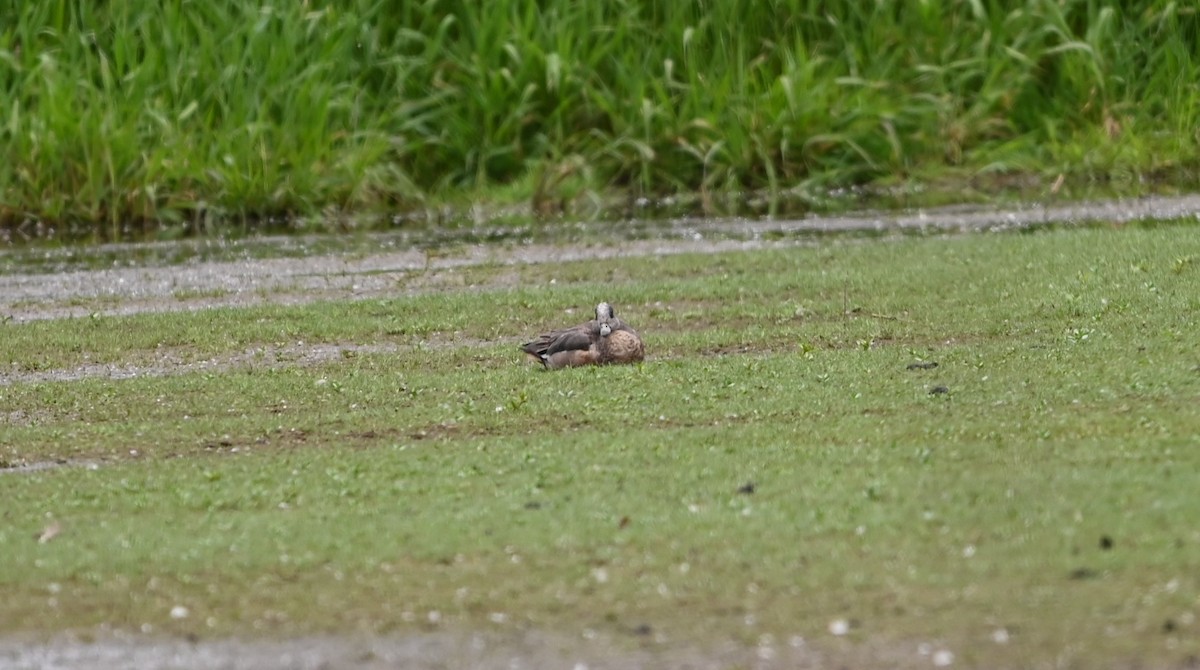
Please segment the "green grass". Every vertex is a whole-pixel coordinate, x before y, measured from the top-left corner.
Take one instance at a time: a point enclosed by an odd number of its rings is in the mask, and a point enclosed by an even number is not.
[[[823,202],[825,187],[876,182],[935,182],[950,172],[953,185],[1013,173],[1132,185],[1165,177],[1186,186],[1195,180],[1198,14],[1189,4],[1156,0],[1131,9],[1093,1],[927,2],[909,11],[887,3],[781,1],[660,3],[494,2],[357,0],[332,7],[238,0],[217,5],[56,1],[12,5],[0,11],[0,88],[9,104],[0,115],[0,136],[10,156],[0,167],[0,222],[10,236],[116,238],[235,230],[247,225],[355,227],[380,223],[368,214],[423,211],[438,219],[443,204],[528,201],[540,215],[591,213],[612,194],[699,193],[703,210],[737,207],[747,189]]]
[[[98,625],[182,635],[291,635],[319,631],[399,632],[432,625],[506,630],[527,627],[575,634],[587,628],[624,637],[645,623],[676,645],[803,635],[815,648],[836,651],[844,644],[907,650],[932,640],[954,651],[959,665],[980,667],[1179,663],[1200,651],[1195,620],[1199,603],[1200,355],[1194,337],[1200,297],[1200,239],[1186,225],[827,243],[810,248],[520,267],[526,290],[486,283],[513,268],[476,268],[481,289],[390,300],[6,324],[3,365],[10,371],[71,369],[83,360],[146,366],[165,350],[177,357],[230,357],[228,368],[169,376],[11,384],[0,389],[0,460],[13,464],[68,458],[100,465],[2,476],[0,615],[5,631],[95,630]],[[542,372],[520,359],[515,343],[542,329],[578,319],[600,298],[609,299],[647,338],[650,358],[641,366]],[[356,353],[303,365],[243,351],[295,342],[394,345],[381,353]],[[826,626],[839,617],[855,622],[847,643],[829,637]],[[62,533],[43,545],[33,538],[55,520]],[[929,371],[906,368],[918,359],[940,364]],[[176,604],[190,609],[185,620],[168,616]]]

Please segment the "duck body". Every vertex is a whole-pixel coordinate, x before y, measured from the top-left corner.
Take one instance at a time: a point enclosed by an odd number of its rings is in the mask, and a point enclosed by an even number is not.
[[[638,333],[616,317],[611,305],[602,302],[597,306],[595,319],[573,327],[550,331],[521,346],[522,351],[539,361],[547,370],[581,366],[639,362],[644,359],[644,345]]]

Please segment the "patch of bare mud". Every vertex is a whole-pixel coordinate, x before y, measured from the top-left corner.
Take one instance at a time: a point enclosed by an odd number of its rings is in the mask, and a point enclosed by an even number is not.
[[[0,463],[0,475],[9,474],[27,474],[57,469],[67,467],[82,467],[92,470],[98,469],[100,465],[99,461],[87,460],[74,461],[62,459],[64,460],[25,462],[16,464]]]
[[[808,669],[848,667],[865,668],[925,668],[948,664],[931,657],[951,652],[929,645],[901,649],[879,645],[841,646],[837,652],[819,651],[801,637],[780,640],[766,634],[755,643],[707,643],[702,646],[665,643],[650,635],[618,640],[591,633],[575,637],[528,630],[510,633],[434,631],[384,637],[312,637],[284,640],[189,640],[139,637],[115,638],[87,642],[64,638],[42,643],[0,638],[0,667],[9,670],[109,670],[133,668],[144,670],[331,670],[340,668],[435,670],[458,669],[489,670],[643,670]]]
[[[91,378],[115,380],[179,375],[198,372],[216,373],[239,369],[269,370],[296,367],[309,367],[341,359],[349,355],[394,353],[413,350],[436,350],[462,347],[519,343],[516,338],[485,341],[469,338],[453,338],[436,342],[428,341],[409,345],[391,342],[368,344],[342,343],[308,343],[301,341],[285,345],[271,345],[257,346],[236,352],[189,361],[184,352],[170,349],[160,349],[151,360],[137,363],[86,364],[64,369],[24,370],[0,371],[0,387],[16,383],[67,382]],[[36,424],[40,417],[36,412],[18,410],[5,415],[9,423],[23,425]]]
[[[978,232],[1030,228],[1049,225],[1078,225],[1098,223],[1124,224],[1137,221],[1200,218],[1200,195],[1150,196],[1138,198],[1045,205],[1037,202],[998,207],[982,207],[974,205],[952,205],[907,212],[865,212],[828,216],[815,216],[796,221],[754,221],[747,224],[750,230],[762,232],[842,232],[865,231],[885,232],[891,230],[912,231]]]
[[[739,240],[700,241],[690,242],[638,241],[607,245],[565,247],[550,245],[503,247],[477,245],[464,248],[452,256],[416,250],[368,255],[333,255],[298,258],[255,259],[189,264],[175,266],[71,271],[57,274],[23,274],[0,276],[0,316],[17,322],[45,319],[192,310],[226,306],[246,306],[268,303],[289,305],[336,299],[361,299],[426,292],[440,288],[437,280],[410,282],[412,275],[480,265],[512,265],[695,252],[716,252],[765,246],[763,242]]]
[[[341,358],[349,354],[391,353],[401,350],[402,346],[394,343],[362,344],[338,344],[297,342],[289,345],[256,346],[239,352],[188,361],[183,352],[167,349],[157,351],[153,359],[142,363],[110,364],[87,364],[67,369],[56,369],[0,372],[0,387],[16,383],[74,381],[87,378],[98,378],[115,380],[142,377],[157,377],[198,372],[221,372],[236,368],[272,368],[314,365]],[[9,416],[9,420],[18,423],[33,423],[37,417]]]
[[[0,276],[0,319],[18,322],[41,319],[176,311],[268,303],[299,304],[320,300],[357,299],[441,290],[450,284],[445,274],[457,268],[482,265],[517,265],[621,257],[717,252],[814,243],[813,234],[856,232],[965,232],[1030,227],[1050,224],[1119,223],[1150,219],[1176,219],[1200,216],[1200,195],[1049,205],[1031,204],[1001,209],[957,206],[906,212],[868,212],[787,220],[691,219],[673,221],[658,231],[659,239],[624,240],[607,243],[450,245],[449,250],[397,249],[393,240],[380,233],[380,253],[333,253],[296,257],[190,262],[169,266],[128,267]]]

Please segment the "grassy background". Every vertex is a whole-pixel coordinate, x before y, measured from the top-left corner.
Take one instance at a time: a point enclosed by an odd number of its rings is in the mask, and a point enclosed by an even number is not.
[[[774,0],[770,2],[492,2],[355,0],[347,3],[147,2],[102,3],[58,0],[0,7],[0,140],[8,150],[0,171],[0,222],[22,235],[124,237],[167,225],[175,233],[301,214],[409,210],[472,198],[530,201],[537,212],[579,211],[615,190],[633,195],[698,190],[706,207],[744,188],[815,193],[825,186],[957,174],[1037,173],[1130,181],[1196,165],[1200,21],[1190,4],[1158,0],[1128,7],[1084,0],[954,1],[908,4]]]
[[[644,625],[671,645],[804,637],[818,649],[880,645],[908,655],[924,640],[952,649],[960,666],[1023,667],[1178,664],[1199,653],[1200,451],[1200,356],[1194,336],[1200,305],[1200,239],[1176,225],[852,243],[764,251],[520,267],[523,290],[511,288],[511,268],[477,268],[472,291],[397,299],[8,324],[1,363],[10,371],[71,369],[85,360],[140,366],[159,357],[237,359],[229,368],[131,379],[8,384],[0,390],[0,458],[11,464],[64,458],[97,461],[101,467],[2,475],[0,617],[8,630],[93,630],[96,625],[183,635],[385,632],[432,626],[600,632],[638,641]],[[515,344],[538,330],[574,320],[599,298],[609,299],[649,340],[645,365],[544,373],[522,361]],[[304,365],[239,353],[298,340],[346,345],[346,356]],[[355,354],[350,344],[393,343],[395,351]],[[827,636],[834,618],[852,622],[847,641]],[[54,521],[62,533],[44,545],[33,538]],[[917,360],[939,362],[930,370],[907,369]]]

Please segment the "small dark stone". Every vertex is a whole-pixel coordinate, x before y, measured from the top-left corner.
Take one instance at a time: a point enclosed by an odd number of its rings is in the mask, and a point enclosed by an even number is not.
[[[1073,580],[1086,580],[1095,578],[1099,575],[1096,571],[1089,568],[1082,567],[1072,570],[1069,574],[1069,578]]]
[[[1175,623],[1172,619],[1167,619],[1164,623],[1161,630],[1165,633],[1171,633],[1175,631],[1177,627]]]
[[[753,494],[756,489],[755,483],[751,481],[744,484],[737,489],[737,494]]]
[[[528,510],[536,510],[541,509],[542,503],[535,501],[529,501],[524,504],[524,508]]]
[[[631,632],[636,635],[641,636],[649,636],[652,632],[652,627],[648,624],[643,623],[638,625],[633,628]]]
[[[1112,549],[1114,545],[1114,543],[1111,537],[1107,535],[1102,535],[1099,542],[1100,549],[1106,551]]]
[[[937,368],[939,364],[934,361],[919,361],[911,363],[906,366],[906,370],[927,370]]]
[[[932,388],[929,392],[930,395],[940,395],[949,393],[949,388],[945,386],[940,386],[940,385]]]

